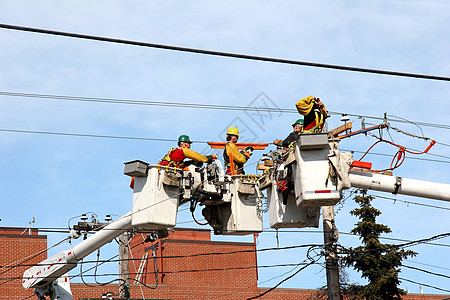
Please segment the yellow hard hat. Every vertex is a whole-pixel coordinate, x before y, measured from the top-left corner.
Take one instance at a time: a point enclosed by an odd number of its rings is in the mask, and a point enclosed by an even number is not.
[[[239,137],[239,132],[238,128],[234,127],[230,127],[227,131],[226,134],[229,135],[234,135]]]

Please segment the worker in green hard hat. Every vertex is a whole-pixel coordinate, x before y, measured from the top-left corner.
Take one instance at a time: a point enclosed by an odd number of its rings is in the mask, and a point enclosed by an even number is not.
[[[280,140],[278,139],[274,141],[274,144],[279,147],[287,148],[288,147],[299,138],[297,137],[302,133],[303,129],[303,119],[299,119],[292,124],[293,130],[284,140]]]
[[[216,157],[215,155],[211,155],[205,156],[194,151],[190,149],[192,142],[189,137],[190,136],[184,135],[180,135],[178,139],[178,148],[173,148],[165,155],[163,159],[160,160],[159,165],[163,166],[167,166],[179,168],[185,168],[188,164],[184,160],[188,158],[195,162],[207,163],[211,163]]]

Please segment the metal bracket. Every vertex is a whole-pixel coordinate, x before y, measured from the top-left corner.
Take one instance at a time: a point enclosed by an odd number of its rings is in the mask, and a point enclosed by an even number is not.
[[[391,193],[395,195],[397,194],[400,187],[402,183],[402,177],[400,177],[396,176],[396,181],[394,187],[394,191]]]

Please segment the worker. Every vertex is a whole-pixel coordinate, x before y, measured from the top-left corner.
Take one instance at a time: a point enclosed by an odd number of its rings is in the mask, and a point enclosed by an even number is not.
[[[244,149],[243,151],[239,151],[236,144],[239,138],[239,132],[238,128],[234,127],[230,127],[226,132],[227,136],[226,139],[227,143],[224,150],[224,159],[226,167],[227,167],[226,172],[227,175],[245,174],[243,167],[252,154],[253,150],[253,147],[249,146]],[[235,172],[232,174],[234,168]]]
[[[211,155],[205,156],[194,151],[190,149],[192,142],[189,137],[190,136],[184,135],[180,135],[178,139],[178,148],[173,148],[166,154],[162,160],[160,160],[159,165],[180,168],[188,167],[189,163],[184,161],[187,158],[191,159],[194,162],[206,163],[210,164],[216,157],[215,155]]]
[[[328,114],[325,108],[325,105],[321,102],[320,98],[313,97],[313,96],[303,98],[296,103],[296,107],[299,113],[304,116],[303,132],[310,133],[315,133],[322,132],[325,120]]]
[[[302,133],[303,129],[303,119],[299,119],[292,124],[293,130],[284,140],[280,140],[278,139],[274,141],[274,144],[279,147],[288,148],[292,143],[297,141],[299,135]]]

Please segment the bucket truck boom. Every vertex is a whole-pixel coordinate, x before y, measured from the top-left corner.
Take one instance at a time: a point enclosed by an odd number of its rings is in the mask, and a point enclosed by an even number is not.
[[[52,282],[65,274],[69,271],[76,267],[78,262],[88,255],[114,239],[131,228],[131,213],[127,213],[127,214],[104,227],[104,228],[82,242],[68,250],[62,251],[43,261],[37,265],[32,267],[24,272],[22,284],[25,289],[32,288],[44,291],[51,287]],[[43,293],[38,293],[39,297],[43,296]],[[61,299],[74,299],[69,297],[70,298],[58,298]]]

